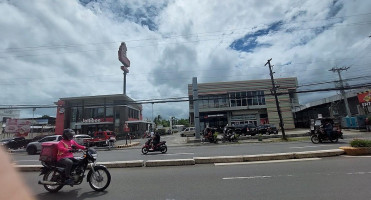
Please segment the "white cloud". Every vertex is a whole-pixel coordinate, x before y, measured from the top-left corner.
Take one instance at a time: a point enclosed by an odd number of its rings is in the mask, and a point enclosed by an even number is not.
[[[117,56],[118,47],[122,41],[126,42],[132,66],[127,77],[127,94],[136,100],[187,96],[187,84],[191,83],[193,77],[198,77],[199,82],[210,82],[268,78],[268,68],[263,66],[269,58],[273,58],[272,62],[275,66],[275,77],[297,76],[300,84],[337,80],[337,75],[327,70],[333,67],[352,65],[351,69],[343,73],[344,78],[371,75],[369,67],[370,34],[371,2],[366,0],[346,1],[301,0],[263,1],[179,0],[157,1],[116,0],[80,1],[48,1],[44,0],[12,1],[1,0],[0,11],[5,17],[0,18],[0,63],[1,104],[15,105],[22,104],[51,104],[62,97],[113,94],[122,93],[122,74]],[[188,118],[188,107],[186,103],[154,104],[154,116],[160,115],[165,117],[173,115],[179,118]],[[248,40],[256,43],[251,52],[243,52],[230,47],[231,43],[247,35],[255,35]],[[321,93],[300,94],[300,101],[303,103],[330,95]],[[278,22],[282,23],[278,30],[270,30],[269,34],[259,34],[259,30],[263,30]],[[144,104],[144,114],[147,119],[152,117],[152,104]],[[45,114],[54,115],[55,111],[37,109],[36,114],[40,115]],[[31,115],[33,111],[27,110],[22,115]],[[252,44],[244,41],[247,46]]]

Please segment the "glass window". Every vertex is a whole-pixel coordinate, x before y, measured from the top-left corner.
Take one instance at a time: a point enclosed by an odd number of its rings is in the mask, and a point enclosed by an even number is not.
[[[107,107],[106,110],[106,117],[113,117],[113,107]]]

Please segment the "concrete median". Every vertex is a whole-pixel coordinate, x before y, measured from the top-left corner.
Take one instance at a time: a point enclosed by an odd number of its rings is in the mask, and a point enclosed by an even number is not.
[[[145,162],[145,167],[151,167],[168,166],[178,166],[191,165],[195,165],[195,160],[193,159],[172,159],[170,160],[149,160]]]
[[[144,161],[142,160],[136,160],[132,161],[120,161],[104,162],[99,162],[96,164],[100,164],[106,166],[108,168],[126,168],[139,167],[143,167],[144,165]]]
[[[218,163],[235,162],[243,162],[243,156],[215,156],[213,157],[194,157],[195,163],[198,164],[207,164]]]
[[[195,157],[192,159],[180,159],[158,160],[150,160],[144,161],[142,160],[124,161],[98,162],[98,164],[104,165],[108,168],[119,168],[142,167],[150,167],[173,166],[180,166],[200,164],[228,163],[237,162],[251,162],[258,161],[281,160],[296,159],[313,158],[324,157],[339,156],[345,154],[344,150],[340,149],[333,149],[331,150],[308,151],[300,152],[279,153],[273,154],[245,155],[231,156],[223,156],[201,157]],[[16,169],[23,172],[39,171],[42,165],[15,165]]]

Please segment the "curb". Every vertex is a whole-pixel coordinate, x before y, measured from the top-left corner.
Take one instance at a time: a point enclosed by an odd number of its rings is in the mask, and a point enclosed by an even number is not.
[[[173,166],[180,166],[202,164],[226,163],[241,162],[267,161],[272,160],[285,160],[294,159],[315,158],[326,157],[339,156],[345,154],[345,151],[341,149],[334,149],[330,150],[309,151],[299,152],[282,153],[272,154],[245,155],[233,156],[224,156],[202,157],[195,157],[192,159],[180,159],[158,160],[149,160],[145,161],[141,160],[125,161],[99,162],[96,164],[101,164],[106,166],[108,168],[122,168],[145,167],[150,167]],[[18,171],[25,172],[40,171],[41,165],[15,165],[15,167]]]
[[[134,142],[130,144],[117,145],[115,148],[126,148],[139,145],[141,143],[138,142]]]

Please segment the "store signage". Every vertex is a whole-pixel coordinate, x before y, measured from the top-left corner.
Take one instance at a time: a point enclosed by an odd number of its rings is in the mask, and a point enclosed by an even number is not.
[[[97,123],[101,122],[101,119],[97,119],[91,118],[89,119],[83,119],[83,121],[81,122],[86,123]]]
[[[363,107],[371,106],[371,92],[369,91],[366,92],[358,93],[357,97],[358,97],[359,102],[362,106]]]
[[[83,118],[82,123],[93,123],[108,122],[113,122],[113,118],[111,117],[105,119],[103,118],[94,118],[84,119]]]

